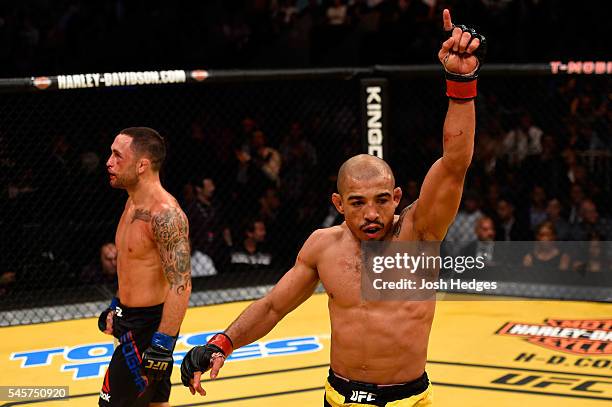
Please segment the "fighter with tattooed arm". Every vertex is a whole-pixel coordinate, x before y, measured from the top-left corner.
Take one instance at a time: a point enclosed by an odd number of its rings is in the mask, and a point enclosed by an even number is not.
[[[361,294],[361,242],[368,240],[405,241],[442,241],[457,212],[462,194],[465,176],[471,161],[474,147],[476,83],[484,49],[484,37],[464,26],[453,26],[449,10],[444,10],[443,22],[448,38],[442,45],[438,55],[446,73],[446,93],[450,100],[443,128],[443,156],[436,161],[426,175],[418,199],[398,216],[394,215],[402,193],[396,185],[392,170],[384,161],[374,156],[360,155],[348,159],[340,168],[338,174],[338,193],[332,194],[332,202],[346,220],[342,225],[317,230],[310,235],[299,252],[295,264],[266,296],[250,305],[224,332],[214,335],[206,345],[193,347],[183,359],[181,370],[182,383],[193,393],[205,394],[201,380],[202,373],[210,369],[211,379],[216,377],[226,358],[233,350],[255,341],[269,333],[281,319],[311,296],[320,281],[328,294],[328,305],[331,324],[331,367],[325,387],[324,406],[428,406],[432,404],[431,386],[425,370],[429,337],[435,309],[435,301],[366,301]]]
[[[116,232],[118,291],[110,306],[102,312],[98,321],[99,329],[105,333],[116,337],[119,341],[105,375],[99,399],[99,406],[169,406],[170,379],[173,363],[172,354],[177,336],[188,305],[191,289],[191,269],[187,219],[176,200],[161,185],[159,171],[166,155],[165,141],[157,131],[143,126],[123,129],[116,137],[111,147],[111,154],[106,164],[111,186],[127,190],[128,198]]]

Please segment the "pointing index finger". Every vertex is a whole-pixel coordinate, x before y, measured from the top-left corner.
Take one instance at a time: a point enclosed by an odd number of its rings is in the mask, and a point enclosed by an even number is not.
[[[453,26],[451,19],[450,11],[448,9],[444,9],[443,12],[443,23],[444,29],[445,31],[449,31],[452,30]]]

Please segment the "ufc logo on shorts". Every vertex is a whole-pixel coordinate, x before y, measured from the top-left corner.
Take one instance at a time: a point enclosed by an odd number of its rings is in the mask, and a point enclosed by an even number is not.
[[[375,401],[375,394],[363,391],[354,391],[353,389],[351,397],[350,396],[349,400],[354,402],[371,401]]]
[[[156,362],[152,360],[148,360],[148,364],[146,367],[146,369],[156,370],[160,370],[164,371],[166,370],[168,366],[168,362],[156,361],[158,362]]]
[[[115,309],[115,315],[119,317],[120,317],[124,316],[122,314],[122,308],[121,308],[118,306],[116,306]]]

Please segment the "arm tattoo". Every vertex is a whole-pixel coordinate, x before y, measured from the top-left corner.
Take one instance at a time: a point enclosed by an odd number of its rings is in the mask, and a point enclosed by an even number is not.
[[[131,221],[131,223],[132,223],[137,220],[141,220],[146,222],[148,223],[151,219],[151,214],[149,210],[137,209],[136,209],[133,217]]]
[[[185,216],[177,207],[172,207],[152,216],[152,229],[154,237],[159,249],[163,271],[173,290],[180,295],[191,286],[191,280],[190,249],[188,237],[188,224]]]
[[[402,210],[398,219],[398,220],[394,226],[394,230],[393,233],[394,237],[398,237],[401,231],[403,224],[404,219],[407,214],[412,207],[413,207],[416,202],[416,201],[412,202],[412,203]]]

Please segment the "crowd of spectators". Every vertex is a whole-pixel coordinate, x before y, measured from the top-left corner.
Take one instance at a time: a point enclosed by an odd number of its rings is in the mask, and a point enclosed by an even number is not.
[[[166,54],[169,62],[190,64],[206,54],[205,66],[240,67],[338,63],[430,62],[431,49],[438,49],[438,10],[450,2],[429,1],[275,2],[189,2],[179,7],[155,1],[146,3],[150,18],[134,24],[135,2],[96,2],[54,1],[52,13],[45,13],[51,2],[5,2],[0,5],[0,44],[0,69],[10,74],[114,68],[115,59],[120,69],[160,67],[151,47],[171,42],[177,47]],[[313,229],[335,225],[342,221],[328,199],[335,187],[335,174],[342,160],[363,150],[355,113],[341,103],[313,112],[308,120],[294,118],[290,106],[253,106],[253,112],[230,122],[211,104],[211,111],[188,119],[185,134],[165,134],[171,146],[164,183],[183,205],[191,225],[193,275],[199,277],[245,270],[286,267],[294,258],[296,249]],[[510,101],[493,87],[480,91],[476,148],[460,210],[446,237],[462,253],[492,253],[491,241],[570,240],[601,242],[612,240],[610,215],[612,127],[608,79],[566,77],[551,79],[541,91],[556,103],[530,102],[527,96]],[[0,219],[5,231],[0,240],[9,255],[0,257],[0,295],[24,275],[25,263],[37,261],[48,277],[69,275],[81,283],[96,284],[113,280],[111,237],[125,196],[110,192],[103,167],[113,134],[94,133],[78,140],[57,132],[26,145],[21,135],[0,127]],[[441,153],[440,120],[424,125],[420,111],[407,110],[395,116],[393,128],[409,128],[414,137],[393,134],[394,147],[388,158],[404,191],[399,211],[417,199],[425,170]],[[515,13],[531,30],[543,30],[552,23],[535,28],[525,10],[554,8],[547,19],[561,18],[569,9],[565,2],[508,0],[499,2],[473,0],[458,16],[483,13],[493,36],[507,29],[506,13]],[[189,14],[184,23],[171,25],[189,31],[191,19],[200,16],[205,22],[184,43],[183,32],[165,33],[166,19],[181,18]],[[568,270],[597,271],[609,270],[609,262],[571,259],[563,264]],[[123,55],[108,48],[122,36],[143,45],[136,54]],[[524,259],[524,265],[559,256],[545,244]],[[541,58],[528,48],[520,50],[511,47],[503,51],[513,58]],[[281,118],[282,125],[272,130],[258,112],[264,110]],[[419,98],[420,110],[431,109],[431,98],[422,93]],[[90,252],[72,250],[71,245],[90,244]],[[601,257],[607,252],[594,242],[591,251]],[[537,40],[508,42],[540,46]],[[400,36],[411,39],[405,43],[388,39]],[[232,58],[209,58],[230,51]],[[189,42],[209,35],[217,40]],[[554,44],[541,49],[554,54]],[[565,29],[556,41],[572,32]],[[157,30],[146,30],[153,22]]]
[[[275,134],[250,114],[225,128],[212,128],[207,114],[196,116],[182,142],[167,134],[171,147],[163,182],[176,195],[190,220],[193,272],[196,277],[250,270],[285,269],[294,259],[296,249],[312,230],[343,222],[328,198],[335,189],[335,175],[341,161],[362,151],[356,122],[334,137],[327,127],[343,127],[334,121],[323,121],[317,114],[307,122],[292,119],[288,109],[282,130]],[[455,244],[454,253],[494,253],[493,241],[594,241],[592,251],[599,256],[597,261],[575,258],[567,260],[550,245],[539,246],[532,254],[519,257],[525,267],[548,260],[568,270],[591,271],[610,270],[607,251],[599,242],[612,241],[610,201],[612,168],[609,101],[605,94],[597,95],[585,83],[570,77],[556,83],[555,97],[562,105],[554,126],[540,125],[540,120],[555,113],[547,109],[543,115],[524,110],[510,111],[503,100],[494,100],[496,93],[480,93],[476,148],[458,215],[449,230],[446,241]],[[0,238],[9,255],[1,257],[0,288],[3,292],[23,275],[32,279],[31,261],[55,284],[55,275],[70,276],[82,284],[106,283],[114,278],[112,258],[115,252],[110,244],[125,195],[108,187],[104,171],[107,147],[114,134],[108,134],[98,150],[61,135],[50,138],[50,145],[33,160],[28,159],[30,152],[20,139],[0,136],[1,204],[6,233]],[[440,135],[426,132],[414,136],[421,149],[407,151],[402,145],[415,140],[393,138],[396,149],[389,158],[404,193],[398,211],[417,199],[424,172],[441,153]],[[90,252],[72,249],[89,245]]]
[[[0,3],[0,76],[24,76],[62,73],[156,69],[166,67],[236,68],[266,68],[346,65],[434,63],[440,36],[440,17],[442,8],[451,7],[455,21],[472,23],[485,32],[496,45],[490,49],[489,60],[493,62],[543,62],[572,59],[601,60],[608,50],[605,13],[591,12],[599,9],[598,3],[591,0],[577,4],[559,0],[213,0],[202,1],[190,0],[175,3],[159,0],[110,0],[91,2],[80,0],[6,0]]]
[[[446,237],[454,252],[480,253],[485,248],[492,251],[491,241],[519,241],[554,242],[536,244],[531,253],[521,253],[518,244],[515,259],[519,259],[524,267],[538,267],[542,269],[593,271],[612,270],[612,254],[599,243],[612,240],[611,208],[609,204],[611,197],[609,172],[612,148],[610,101],[605,95],[599,95],[588,86],[580,86],[574,77],[558,83],[553,95],[561,116],[552,125],[544,126],[539,123],[536,115],[524,108],[510,115],[516,119],[505,130],[498,125],[503,119],[496,113],[484,119],[479,128],[474,158],[468,176],[460,210]],[[597,267],[587,266],[588,262],[579,255],[563,252],[554,241],[587,241],[599,247]],[[489,94],[482,106],[494,101]],[[542,114],[538,119],[546,121]]]

